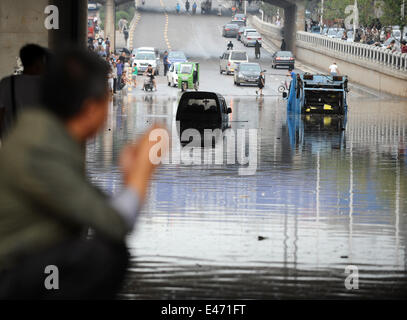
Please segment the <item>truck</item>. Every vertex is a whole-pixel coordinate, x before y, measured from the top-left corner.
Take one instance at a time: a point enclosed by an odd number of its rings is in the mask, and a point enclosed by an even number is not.
[[[338,75],[338,76],[304,73],[305,74],[296,73],[292,73],[292,79],[288,93],[283,91],[283,97],[287,98],[287,112],[293,114],[335,114],[343,116],[346,116],[348,107],[347,103],[348,85],[348,80],[347,76]]]

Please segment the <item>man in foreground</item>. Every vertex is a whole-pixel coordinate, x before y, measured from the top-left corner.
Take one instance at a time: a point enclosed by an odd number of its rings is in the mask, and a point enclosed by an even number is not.
[[[0,81],[0,140],[5,138],[12,127],[21,111],[39,103],[40,99],[39,95],[41,82],[41,77],[49,60],[49,52],[44,48],[35,44],[28,44],[21,48],[19,55],[24,69],[22,74],[9,76]]]
[[[129,145],[121,153],[120,162],[125,188],[115,199],[108,199],[95,187],[90,184],[85,175],[84,145],[87,139],[95,135],[104,124],[107,115],[110,98],[107,81],[109,70],[108,65],[93,53],[72,48],[68,53],[58,54],[45,76],[43,90],[43,107],[29,110],[22,114],[16,126],[9,136],[0,152],[0,299],[97,299],[114,298],[121,285],[127,265],[128,257],[124,241],[126,234],[132,230],[140,207],[144,200],[149,180],[155,168],[149,158],[150,143],[147,132],[136,145]],[[58,271],[57,278],[47,285],[48,272],[56,267]],[[87,236],[90,227],[92,236]]]

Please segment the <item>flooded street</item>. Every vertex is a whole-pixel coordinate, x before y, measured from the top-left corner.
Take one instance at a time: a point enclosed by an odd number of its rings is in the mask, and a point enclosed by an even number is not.
[[[350,82],[349,110],[347,119],[311,116],[302,118],[287,116],[286,103],[276,89],[286,79],[287,69],[271,69],[271,53],[263,48],[259,62],[266,71],[265,98],[256,98],[254,87],[233,86],[233,77],[219,74],[219,56],[226,47],[226,39],[221,37],[222,26],[231,17],[174,15],[170,14],[143,12],[134,34],[134,47],[147,46],[162,48],[169,42],[173,50],[183,50],[189,59],[200,63],[200,90],[219,92],[233,111],[230,116],[232,133],[244,128],[247,139],[235,149],[256,156],[255,170],[251,176],[239,174],[244,165],[227,163],[226,159],[220,164],[173,162],[160,166],[152,183],[134,232],[127,238],[132,257],[127,280],[119,298],[126,299],[265,298],[398,298],[407,296],[407,101],[380,96],[376,93],[356,87]],[[116,194],[122,189],[117,164],[119,151],[125,143],[137,138],[155,121],[163,122],[169,130],[173,146],[180,146],[175,120],[180,91],[169,87],[166,80],[160,73],[157,92],[147,93],[140,91],[143,79],[139,77],[137,88],[117,95],[112,103],[106,129],[87,144],[87,171],[91,180],[109,194]],[[350,266],[357,266],[359,274],[359,290],[347,290],[344,283]],[[250,61],[254,61],[254,50],[234,41],[235,49],[247,51]],[[205,148],[194,158],[201,159],[215,152],[212,148]],[[248,133],[255,128],[257,145],[249,144]],[[298,72],[306,70],[301,63],[297,63]],[[185,27],[189,31],[178,36]],[[168,33],[164,26],[167,18]]]
[[[258,129],[257,169],[254,175],[244,176],[238,174],[239,164],[207,165],[169,164],[161,166],[156,174],[135,230],[127,241],[133,256],[127,282],[122,292],[122,298],[276,298],[405,297],[407,285],[406,271],[407,193],[406,173],[407,157],[406,143],[407,105],[404,101],[351,100],[347,123],[341,124],[342,119],[327,117],[290,118],[286,114],[285,101],[277,97],[267,97],[259,100],[254,97],[226,97],[228,105],[233,107],[232,128]],[[137,137],[154,121],[164,122],[170,130],[175,125],[176,97],[130,92],[121,100],[117,98],[112,106],[106,130],[87,145],[87,163],[88,173],[94,183],[110,194],[118,192],[121,186],[117,166],[118,152],[125,143]],[[350,265],[358,266],[359,275],[359,289],[350,291],[345,288],[345,268]],[[180,144],[176,138],[173,143]]]

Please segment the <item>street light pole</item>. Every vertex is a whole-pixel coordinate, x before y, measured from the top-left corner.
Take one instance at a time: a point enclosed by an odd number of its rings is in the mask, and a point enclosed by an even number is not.
[[[247,0],[243,0],[244,2],[244,13],[246,16],[247,8]]]

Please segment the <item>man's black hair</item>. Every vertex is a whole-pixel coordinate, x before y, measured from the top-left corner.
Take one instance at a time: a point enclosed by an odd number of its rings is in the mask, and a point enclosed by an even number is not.
[[[27,44],[20,49],[19,55],[22,63],[25,68],[30,67],[36,63],[39,60],[45,64],[49,58],[49,53],[47,49],[38,45],[34,44]]]
[[[108,84],[109,64],[94,53],[86,50],[75,48],[70,49],[56,54],[53,60],[50,64],[44,76],[43,90],[42,97],[44,107],[56,115],[63,120],[67,120],[75,116],[80,112],[86,99],[102,99],[106,97],[108,93]]]

